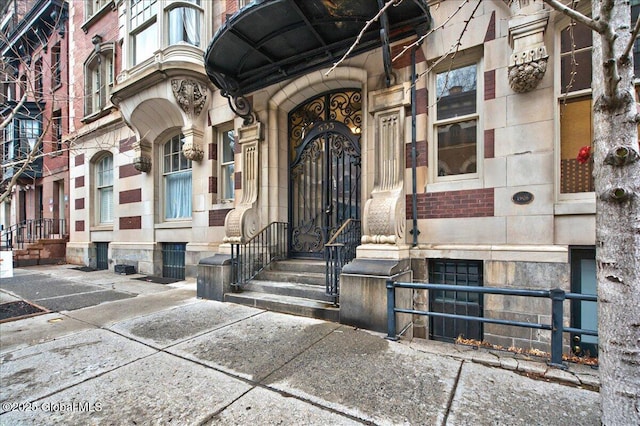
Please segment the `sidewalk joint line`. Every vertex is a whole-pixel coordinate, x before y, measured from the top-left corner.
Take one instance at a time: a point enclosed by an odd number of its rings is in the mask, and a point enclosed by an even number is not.
[[[451,408],[457,389],[461,374],[461,371],[465,360],[462,360],[458,369],[456,377],[448,400],[446,409],[444,417],[442,422],[442,426],[445,426],[447,423]]]

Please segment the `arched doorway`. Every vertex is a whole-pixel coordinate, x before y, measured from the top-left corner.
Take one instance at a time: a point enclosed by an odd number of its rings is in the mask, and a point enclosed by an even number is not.
[[[361,197],[360,187],[361,165],[360,134],[362,121],[361,104],[361,94],[359,90],[353,89],[326,93],[308,101],[293,110],[289,115],[289,212],[290,234],[290,256],[295,257],[323,258],[324,254],[324,246],[338,228],[349,218],[360,219]]]

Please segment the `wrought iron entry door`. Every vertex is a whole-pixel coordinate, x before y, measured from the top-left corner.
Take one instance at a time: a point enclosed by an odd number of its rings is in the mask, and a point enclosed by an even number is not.
[[[359,137],[346,125],[337,121],[322,121],[313,123],[296,151],[296,156],[290,168],[290,204],[291,242],[290,253],[291,257],[324,257],[324,246],[339,227],[349,218],[360,219],[360,154]]]

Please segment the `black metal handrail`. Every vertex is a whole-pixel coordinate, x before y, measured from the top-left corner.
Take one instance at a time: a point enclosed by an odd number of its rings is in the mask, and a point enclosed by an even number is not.
[[[564,308],[563,303],[566,299],[596,302],[598,296],[566,292],[559,288],[547,290],[519,289],[492,287],[464,286],[424,283],[405,283],[388,280],[386,285],[387,291],[388,339],[397,341],[395,313],[403,313],[443,318],[459,319],[479,322],[547,330],[551,331],[551,358],[549,365],[560,368],[566,368],[562,361],[563,333],[567,332],[595,336],[599,335],[597,330],[593,330],[569,327],[565,327],[563,323]],[[514,296],[534,297],[551,299],[551,324],[534,323],[454,314],[399,308],[395,307],[395,288],[402,288],[418,290],[460,291],[481,294],[496,294]]]
[[[247,241],[243,243],[231,243],[232,286],[236,291],[240,290],[241,286],[253,278],[273,261],[278,260],[286,259],[288,252],[288,224],[285,222],[272,222]]]
[[[13,225],[0,233],[0,249],[5,250],[24,249],[27,244],[33,243],[41,239],[62,239],[67,236],[66,219],[61,219],[44,218],[40,219],[29,219]]]
[[[326,294],[332,297],[334,305],[338,303],[339,293],[340,276],[343,266],[355,258],[356,254],[356,247],[360,244],[361,236],[361,220],[350,218],[337,230],[325,246],[326,270]]]

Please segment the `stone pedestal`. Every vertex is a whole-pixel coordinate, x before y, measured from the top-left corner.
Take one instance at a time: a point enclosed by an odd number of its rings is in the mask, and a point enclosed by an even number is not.
[[[344,324],[380,332],[387,334],[387,295],[386,282],[390,279],[397,281],[411,282],[412,278],[409,259],[402,260],[356,259],[344,267],[341,276],[340,311],[340,322]],[[396,307],[412,309],[412,291],[408,289],[396,289]],[[396,334],[400,332],[412,322],[411,314],[398,314],[396,318],[397,329]],[[411,330],[409,327],[408,332],[410,337]]]
[[[197,290],[197,297],[209,300],[224,301],[224,294],[231,292],[231,275],[232,269],[230,256],[225,254],[217,254],[213,256],[201,259],[198,265]]]

